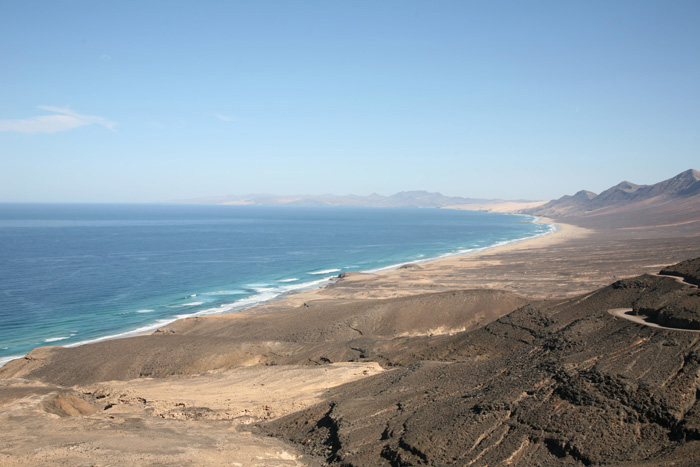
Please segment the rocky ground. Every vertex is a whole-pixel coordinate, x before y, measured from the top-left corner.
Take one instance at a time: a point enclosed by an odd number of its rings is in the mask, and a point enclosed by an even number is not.
[[[694,259],[690,259],[668,267],[661,270],[661,275],[666,275],[682,277],[684,281],[697,286],[700,286],[700,274],[698,274],[698,270],[700,270],[700,258],[696,258]]]
[[[696,465],[700,464],[700,334],[655,329],[610,316],[606,310],[630,306],[641,300],[689,289],[671,278],[644,276],[617,282],[596,292],[572,299],[530,303],[478,330],[443,338],[441,343],[413,349],[416,363],[332,390],[324,403],[261,427],[264,432],[292,441],[310,453],[325,457],[326,462],[347,465],[618,465]]]

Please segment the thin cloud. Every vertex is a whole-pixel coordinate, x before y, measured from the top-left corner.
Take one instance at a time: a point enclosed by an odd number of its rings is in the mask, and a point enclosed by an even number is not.
[[[5,131],[25,133],[47,133],[51,134],[93,124],[101,125],[113,131],[116,123],[97,116],[92,116],[79,114],[69,109],[49,106],[38,106],[37,108],[55,113],[52,115],[44,115],[26,119],[10,120],[0,120],[0,131]]]
[[[228,122],[233,121],[233,118],[222,114],[216,113],[212,115],[220,120]]]

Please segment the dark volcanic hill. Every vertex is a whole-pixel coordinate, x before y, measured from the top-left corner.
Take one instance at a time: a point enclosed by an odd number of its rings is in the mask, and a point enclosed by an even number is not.
[[[530,214],[563,220],[576,219],[579,225],[598,227],[622,227],[653,226],[660,227],[671,225],[688,224],[688,229],[696,229],[700,223],[700,172],[690,169],[672,178],[653,185],[638,185],[625,181],[598,194],[587,191],[581,191],[572,196],[568,195],[533,209],[526,210]]]
[[[697,288],[668,277],[646,275],[619,281],[594,293],[568,300],[530,303],[478,330],[413,343],[402,350],[416,363],[333,389],[324,403],[266,425],[264,431],[303,446],[308,452],[325,457],[326,463],[351,466],[378,465],[520,465],[524,466],[595,465],[700,465],[700,332],[657,329],[610,315],[608,310],[618,308],[660,307],[700,315],[700,293]],[[687,275],[700,273],[698,260],[680,265]]]

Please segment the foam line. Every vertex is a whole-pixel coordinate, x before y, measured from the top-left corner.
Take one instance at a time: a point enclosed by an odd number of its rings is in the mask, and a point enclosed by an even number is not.
[[[315,275],[320,275],[333,273],[342,271],[340,270],[342,269],[326,269],[328,270],[323,270],[311,272],[310,272],[306,274]]]

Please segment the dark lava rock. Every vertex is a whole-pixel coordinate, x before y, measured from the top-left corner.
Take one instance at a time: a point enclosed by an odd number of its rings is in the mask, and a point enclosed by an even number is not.
[[[650,316],[651,321],[663,326],[684,329],[689,329],[700,330],[700,291],[696,290],[692,291],[686,291],[673,294],[667,299],[663,305],[655,309],[648,309],[640,310],[640,313]]]
[[[267,433],[285,439],[322,458],[327,464],[400,466],[407,465],[553,465],[700,465],[700,334],[653,328],[611,316],[606,310],[634,306],[696,310],[700,299],[693,288],[666,277],[643,276],[613,284],[588,295],[568,300],[531,303],[479,329],[436,339],[416,340],[409,352],[423,360],[330,390],[325,402],[260,427]]]
[[[654,279],[653,276],[642,276],[642,277],[619,282],[613,285],[622,288],[630,284],[645,292],[632,303],[634,314],[648,316],[650,321],[666,327],[700,330],[700,290],[696,287],[689,287],[671,278]]]
[[[679,276],[684,278],[689,283],[700,286],[700,258],[696,258],[681,262],[675,265],[667,267],[660,271],[660,274],[665,275]]]

